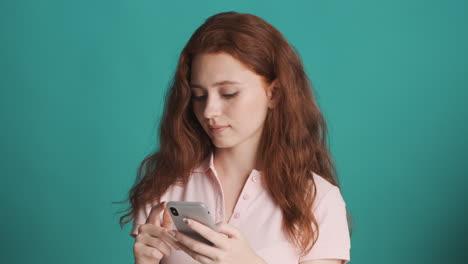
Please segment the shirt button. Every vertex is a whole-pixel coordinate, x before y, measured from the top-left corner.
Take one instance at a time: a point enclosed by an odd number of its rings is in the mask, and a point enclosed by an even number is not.
[[[235,220],[236,219],[240,218],[240,214],[239,213],[235,213],[234,216]]]
[[[253,182],[257,182],[258,181],[258,177],[257,176],[253,176],[252,179]]]
[[[243,195],[243,199],[246,200],[250,199],[249,198],[249,196],[250,195],[247,194]]]

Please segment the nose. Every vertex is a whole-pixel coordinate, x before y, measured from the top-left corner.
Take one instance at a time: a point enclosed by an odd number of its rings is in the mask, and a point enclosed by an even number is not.
[[[207,96],[207,99],[204,108],[203,114],[206,119],[211,119],[220,115],[221,113],[221,103],[219,99],[214,96]]]

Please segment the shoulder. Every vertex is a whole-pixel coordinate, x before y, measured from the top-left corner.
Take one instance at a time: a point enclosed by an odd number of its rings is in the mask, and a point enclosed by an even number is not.
[[[314,205],[318,205],[326,201],[330,202],[333,201],[336,203],[344,203],[344,201],[339,187],[334,185],[328,181],[320,175],[313,172],[311,172],[313,175],[313,181],[314,179],[316,193]]]
[[[314,174],[314,182],[316,186],[316,199],[313,204],[313,213],[318,225],[318,237],[316,243],[311,251],[306,255],[299,258],[299,263],[321,263],[347,263],[350,259],[350,235],[348,227],[346,205],[341,194],[340,188],[334,185],[319,175]]]

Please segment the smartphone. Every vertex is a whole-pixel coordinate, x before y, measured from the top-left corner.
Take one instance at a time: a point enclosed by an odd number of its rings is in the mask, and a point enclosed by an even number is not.
[[[186,225],[183,219],[186,218],[193,219],[207,226],[217,232],[216,226],[208,208],[203,202],[197,202],[175,201],[171,201],[167,203],[167,207],[169,210],[173,221],[178,231],[185,234],[190,237],[198,241],[203,242],[209,245],[214,245],[198,233]]]

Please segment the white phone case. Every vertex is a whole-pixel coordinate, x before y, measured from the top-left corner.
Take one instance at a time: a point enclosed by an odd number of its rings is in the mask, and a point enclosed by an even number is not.
[[[167,205],[173,221],[178,231],[187,235],[196,240],[212,245],[212,243],[203,237],[195,231],[186,225],[183,219],[186,217],[190,219],[193,219],[207,226],[216,231],[217,231],[216,227],[209,211],[207,207],[204,203],[200,202],[171,201],[167,203]]]

